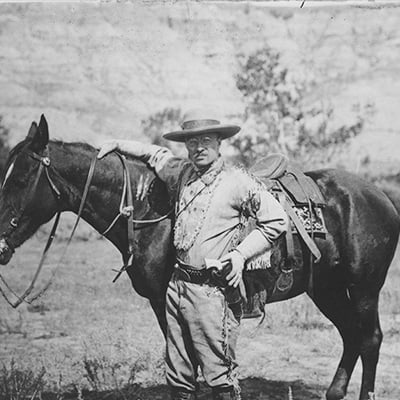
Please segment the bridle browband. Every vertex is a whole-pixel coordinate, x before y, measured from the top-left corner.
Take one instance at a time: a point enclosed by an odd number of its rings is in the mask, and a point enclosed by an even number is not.
[[[0,286],[0,292],[7,302],[15,309],[23,302],[30,304],[44,294],[52,282],[53,278],[65,255],[74,235],[82,214],[94,173],[97,160],[96,155],[91,162],[85,185],[76,219],[70,235],[58,263],[46,285],[37,293],[28,299],[34,288],[37,279],[40,273],[49,250],[54,239],[62,211],[59,208],[54,222],[34,276],[30,284],[21,296],[17,294],[0,274],[0,279],[11,293],[18,299],[13,303]],[[123,169],[123,174],[124,182],[120,205],[119,213],[114,219],[108,227],[102,234],[104,236],[110,231],[121,216],[127,217],[128,226],[128,250],[122,268],[116,271],[117,275],[113,280],[114,283],[124,271],[133,266],[134,250],[134,231],[137,229],[134,224],[143,225],[151,225],[162,221],[168,218],[172,214],[173,208],[166,214],[158,218],[145,220],[138,220],[133,218],[134,207],[129,170],[127,166],[125,157],[119,153],[115,152],[121,161]],[[61,201],[61,193],[53,181],[49,173],[51,165],[49,150],[46,145],[42,156],[28,149],[23,149],[22,152],[39,162],[39,166],[37,170],[34,182],[27,195],[26,200],[19,210],[10,220],[10,228],[0,236],[13,253],[14,247],[7,241],[7,237],[16,230],[23,215],[27,207],[34,197],[41,176],[44,171],[48,183],[57,201]],[[58,172],[53,168],[56,174]]]

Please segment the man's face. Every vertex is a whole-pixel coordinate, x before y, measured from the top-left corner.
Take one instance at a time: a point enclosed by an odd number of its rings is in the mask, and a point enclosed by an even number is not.
[[[188,151],[188,156],[191,161],[199,168],[203,168],[209,165],[213,162],[218,159],[219,155],[219,151],[221,140],[217,133],[208,133],[206,134],[200,134],[189,138],[185,141],[186,147]]]

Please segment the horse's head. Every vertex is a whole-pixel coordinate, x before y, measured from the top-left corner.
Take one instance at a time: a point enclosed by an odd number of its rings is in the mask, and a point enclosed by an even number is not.
[[[0,264],[7,264],[11,258],[15,248],[23,243],[44,223],[51,219],[57,210],[57,202],[52,189],[49,183],[48,168],[50,164],[47,147],[49,139],[48,128],[45,118],[42,114],[39,125],[33,122],[26,138],[12,149],[7,161],[0,194]]]

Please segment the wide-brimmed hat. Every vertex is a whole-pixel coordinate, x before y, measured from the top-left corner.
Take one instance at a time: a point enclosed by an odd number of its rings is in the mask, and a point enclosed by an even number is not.
[[[211,112],[202,110],[191,110],[185,114],[181,126],[182,130],[165,133],[163,137],[169,140],[179,142],[184,142],[188,138],[196,135],[208,133],[217,133],[221,139],[226,139],[233,136],[239,132],[241,128],[236,125],[221,124],[221,122]]]

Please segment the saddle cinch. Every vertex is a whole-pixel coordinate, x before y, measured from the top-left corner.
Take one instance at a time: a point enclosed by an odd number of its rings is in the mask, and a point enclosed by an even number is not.
[[[278,291],[282,293],[288,292],[293,284],[293,271],[296,267],[296,258],[294,241],[302,241],[310,251],[310,266],[308,286],[308,292],[312,296],[313,285],[312,276],[313,264],[320,260],[321,254],[314,240],[315,237],[325,238],[327,232],[322,212],[326,202],[317,184],[297,166],[289,161],[283,154],[271,154],[255,163],[249,170],[252,175],[265,184],[268,189],[281,204],[289,216],[290,228],[286,234],[287,263],[280,262],[278,267],[254,271],[250,270],[245,273],[244,278],[248,300],[245,309],[244,317],[250,318],[259,316],[262,311],[267,300],[274,292]],[[269,283],[260,286],[260,280]]]

